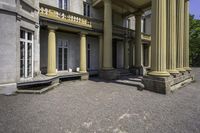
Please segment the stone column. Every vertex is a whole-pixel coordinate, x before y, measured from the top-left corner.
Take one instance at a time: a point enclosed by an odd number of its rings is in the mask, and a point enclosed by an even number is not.
[[[84,33],[80,33],[80,72],[85,73],[87,72],[87,67],[86,62],[87,64],[86,60],[87,56],[86,58],[86,34]]]
[[[152,76],[165,77],[171,76],[170,75],[166,70],[166,0],[153,0],[152,3],[152,57],[151,72],[149,73],[148,74]]]
[[[103,53],[103,36],[101,34],[99,37],[99,69],[102,69]]]
[[[184,37],[184,1],[186,0],[177,0],[177,70],[181,72],[183,72],[186,70],[183,67],[183,53]]]
[[[135,65],[136,67],[140,67],[144,66],[141,64],[143,64],[142,51],[142,46],[141,31],[141,20],[143,12],[137,12],[135,15],[136,22],[135,31],[136,42],[135,49],[136,56],[135,61]]]
[[[176,28],[176,0],[167,0],[167,50],[166,48],[167,52],[167,71],[170,73],[174,74],[179,73],[176,69],[176,45],[177,43],[176,34],[177,36],[176,31],[177,31]]]
[[[111,0],[104,0],[104,36],[103,53],[104,53],[103,56],[103,70],[108,70],[113,69],[112,62],[112,5]]]
[[[185,3],[185,8],[184,6],[185,11],[184,22],[184,30],[185,28],[184,35],[184,55],[183,59],[184,57],[183,61],[184,65],[183,65],[185,70],[190,71],[191,71],[191,68],[189,66],[189,0],[186,0]]]
[[[48,61],[47,72],[47,76],[55,76],[57,74],[56,71],[56,39],[55,28],[49,27],[47,28],[49,28],[48,39]]]
[[[134,42],[133,39],[129,45],[129,68],[133,68],[133,50]]]
[[[125,39],[124,50],[124,67],[125,69],[129,69],[129,44],[128,39]]]

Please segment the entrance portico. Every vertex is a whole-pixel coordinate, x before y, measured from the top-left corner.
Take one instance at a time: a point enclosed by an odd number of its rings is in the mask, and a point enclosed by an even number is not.
[[[122,2],[118,0],[113,1],[111,0],[95,0],[93,6],[99,7],[104,6],[104,26],[103,63],[103,70],[107,70],[108,73],[105,77],[111,76],[112,78],[117,77],[117,74],[114,74],[112,63],[112,50],[111,46],[112,42],[112,10],[120,13],[125,16],[135,15],[136,21],[136,29],[134,38],[135,40],[135,67],[139,67],[143,68],[142,42],[141,25],[142,12],[146,10],[151,7],[152,15],[152,24],[151,45],[149,49],[151,49],[151,57],[151,63],[150,70],[144,78],[143,81],[146,89],[162,93],[167,93],[172,90],[177,88],[183,83],[191,82],[193,79],[189,65],[189,44],[188,40],[189,28],[188,29],[189,21],[188,0],[151,0],[141,0],[140,2],[133,0],[126,0]],[[125,59],[125,67],[127,67],[127,63]],[[112,72],[108,72],[109,69]],[[117,10],[121,8],[122,10]],[[129,55],[133,55],[132,53]]]

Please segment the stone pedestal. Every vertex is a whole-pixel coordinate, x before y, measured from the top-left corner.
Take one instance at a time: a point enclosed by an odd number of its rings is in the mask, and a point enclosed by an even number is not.
[[[145,89],[146,90],[147,90],[163,94],[169,94],[169,93],[174,91],[184,86],[189,83],[191,83],[194,79],[194,75],[189,71],[185,71],[187,72],[183,72],[178,74],[174,74],[169,77],[164,77],[148,76],[144,76],[144,77],[142,81],[144,85]]]
[[[111,80],[118,79],[120,75],[118,71],[114,69],[111,69],[107,70],[100,70],[99,75],[100,78],[107,80]]]
[[[83,73],[81,76],[81,80],[88,80],[89,78],[89,73]]]

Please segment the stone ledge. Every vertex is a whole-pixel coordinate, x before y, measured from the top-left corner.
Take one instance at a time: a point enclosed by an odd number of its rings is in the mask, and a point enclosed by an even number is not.
[[[12,83],[8,84],[0,84],[0,94],[6,95],[10,95],[15,94],[15,93],[17,90],[17,84],[15,83]]]

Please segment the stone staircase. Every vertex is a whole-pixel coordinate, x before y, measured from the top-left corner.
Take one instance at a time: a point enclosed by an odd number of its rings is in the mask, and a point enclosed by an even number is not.
[[[122,84],[127,85],[128,85],[136,87],[140,90],[141,90],[145,87],[144,86],[142,82],[142,78],[144,77],[140,76],[137,76],[130,72],[130,70],[120,69],[118,71],[120,75],[119,79],[114,82]]]
[[[125,76],[129,76],[134,75],[129,71],[131,70],[123,69],[118,69],[118,71],[120,78]]]

